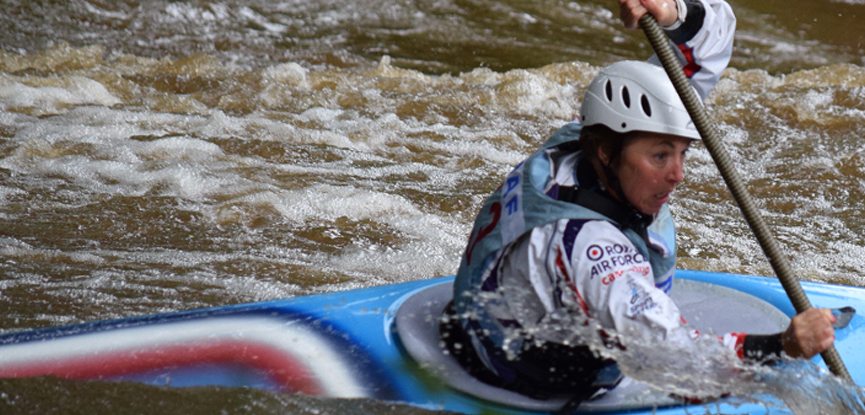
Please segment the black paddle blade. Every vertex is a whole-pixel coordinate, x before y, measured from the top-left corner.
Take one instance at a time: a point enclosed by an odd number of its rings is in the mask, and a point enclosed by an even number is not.
[[[832,314],[836,317],[836,322],[832,324],[835,329],[842,329],[847,327],[850,321],[856,312],[855,308],[848,306],[840,308],[836,308],[831,310]]]

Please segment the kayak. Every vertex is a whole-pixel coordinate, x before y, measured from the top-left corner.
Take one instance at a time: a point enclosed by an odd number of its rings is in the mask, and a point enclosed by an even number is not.
[[[51,376],[64,378],[138,382],[169,387],[212,386],[247,387],[325,397],[366,398],[404,403],[427,409],[471,413],[532,413],[556,412],[567,403],[567,398],[540,400],[482,383],[465,372],[451,356],[441,350],[438,334],[439,317],[451,296],[452,276],[273,301],[159,314],[0,334],[0,378]],[[756,276],[680,270],[671,295],[694,326],[702,330],[772,333],[784,329],[794,311],[777,279]],[[657,391],[647,400],[647,386],[633,380],[596,399],[583,402],[575,412],[624,412],[638,414],[697,414],[717,411],[732,414],[767,413],[766,406],[758,404],[727,403],[724,399],[705,405],[685,404]],[[847,326],[836,331],[836,346],[857,385],[865,385],[865,356],[860,345],[865,343],[865,330],[858,329],[865,321],[854,313]],[[865,288],[810,282],[801,283],[815,307],[865,309]],[[769,413],[787,413],[773,408]]]

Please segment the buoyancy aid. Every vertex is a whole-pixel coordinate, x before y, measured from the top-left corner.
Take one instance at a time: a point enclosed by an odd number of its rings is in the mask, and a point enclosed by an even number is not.
[[[575,151],[581,130],[580,123],[570,123],[560,129],[537,151],[517,166],[508,174],[503,183],[485,202],[477,217],[454,284],[454,314],[461,317],[460,324],[469,332],[480,329],[494,344],[505,345],[505,322],[499,322],[489,313],[487,301],[481,299],[485,291],[489,293],[488,281],[491,269],[513,243],[533,229],[561,219],[598,220],[608,221],[618,227],[644,258],[648,258],[656,286],[668,292],[672,285],[672,275],[675,264],[675,228],[668,208],[665,204],[649,226],[631,221],[616,208],[605,208],[603,204],[583,202],[593,198],[585,193],[571,201],[566,200],[588,189],[579,188],[552,196],[546,192],[554,174],[551,155],[558,151]]]

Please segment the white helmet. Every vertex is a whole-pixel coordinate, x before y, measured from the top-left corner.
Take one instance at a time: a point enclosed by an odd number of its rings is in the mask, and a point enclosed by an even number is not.
[[[584,126],[601,124],[617,132],[644,131],[675,135],[695,139],[701,138],[669,78],[661,67],[646,62],[634,61],[622,61],[603,68],[590,84],[581,107],[581,121]]]

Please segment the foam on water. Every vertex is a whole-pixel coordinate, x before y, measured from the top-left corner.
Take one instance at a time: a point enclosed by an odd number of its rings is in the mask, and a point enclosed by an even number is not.
[[[23,190],[16,188],[4,186],[0,186],[0,203],[5,203],[8,198],[16,196],[21,196],[27,193]]]
[[[28,85],[22,80],[16,80],[6,76],[0,76],[0,102],[5,108],[18,112],[24,112],[40,116],[59,113],[67,108],[82,105],[96,105],[109,107],[121,103],[120,99],[114,96],[100,83],[91,79],[76,76],[59,79],[47,79],[35,85]]]
[[[408,276],[425,276],[452,273],[469,226],[399,195],[403,188],[426,192],[451,188],[466,179],[459,172],[459,159],[468,157],[507,168],[521,159],[526,139],[506,129],[469,125],[456,126],[401,118],[386,109],[402,98],[371,84],[362,91],[372,113],[336,107],[317,107],[276,119],[268,114],[230,115],[215,109],[206,114],[143,113],[132,108],[73,107],[44,121],[17,122],[13,141],[19,144],[0,164],[19,177],[56,177],[73,184],[85,193],[140,197],[165,196],[193,202],[183,209],[206,215],[217,226],[243,225],[272,210],[279,221],[293,227],[315,226],[342,218],[379,223],[400,236],[397,245],[362,244],[342,250],[339,255],[322,256],[286,251],[283,260],[334,270],[371,283],[404,279]],[[232,148],[257,141],[346,149],[337,160],[279,162],[223,148],[228,142]],[[500,107],[507,108],[555,84],[549,81],[540,89],[533,87],[541,76],[522,72],[502,82],[503,76],[489,72],[470,75],[485,89],[507,83]],[[294,63],[263,70],[273,94],[291,95],[310,88],[310,72]],[[384,61],[375,70],[384,79],[412,79],[415,87],[398,86],[400,93],[429,92],[443,82],[465,83],[462,79],[428,77],[412,71],[398,70]],[[203,263],[177,253],[146,255],[128,253],[122,254],[105,249],[102,257],[122,256],[145,263],[197,268]],[[275,175],[319,177],[350,185],[322,185],[315,182],[288,185]],[[523,103],[516,111],[530,112],[535,106],[543,112],[547,96]],[[297,291],[290,283],[282,290],[267,289],[262,298]],[[223,261],[243,259],[231,253]],[[421,177],[400,183],[398,177]],[[490,139],[506,145],[490,147]],[[558,105],[552,111],[572,112]]]
[[[851,98],[863,84],[863,69],[850,65],[837,65],[778,76],[755,70],[745,71],[728,70],[710,100],[713,112],[722,121],[719,127],[725,145],[750,191],[764,209],[764,216],[803,277],[836,281],[858,281],[857,270],[865,261],[861,251],[852,247],[843,251],[828,249],[827,240],[855,240],[861,228],[854,212],[863,212],[856,199],[862,195],[862,181],[865,171],[857,159],[861,149],[854,138],[861,135],[864,115]],[[728,263],[751,273],[768,274],[772,272],[733,203],[706,151],[698,147],[690,151],[685,186],[674,196],[673,203],[682,234],[683,263],[702,268],[706,260],[728,262],[731,257],[740,259]],[[700,240],[714,240],[726,247],[707,249],[691,244]],[[690,221],[688,217],[702,217],[701,221]]]
[[[166,188],[162,193],[189,199],[199,199],[224,187],[235,187],[240,180],[228,184],[233,176],[215,177],[207,173],[211,168],[220,166],[220,161],[224,155],[218,146],[205,141],[188,137],[171,137],[147,141],[137,141],[128,137],[155,133],[154,131],[140,130],[135,124],[140,114],[126,114],[103,110],[84,110],[72,117],[92,122],[71,128],[65,124],[69,119],[34,123],[21,129],[15,137],[23,143],[12,155],[0,161],[0,166],[24,175],[59,176],[76,183],[86,189],[115,194],[141,195],[156,188]]]
[[[121,62],[126,79],[140,80],[139,88],[116,82],[98,83],[89,71],[104,71],[103,62],[91,52],[64,47],[15,63],[20,67],[40,67],[86,55],[89,63],[65,77],[6,78],[15,91],[1,97],[3,128],[14,133],[0,166],[19,177],[53,177],[75,184],[84,193],[137,196],[158,195],[193,202],[185,208],[205,215],[214,225],[249,224],[271,211],[282,221],[297,226],[345,217],[355,221],[372,220],[403,236],[398,249],[375,258],[370,249],[348,250],[333,268],[345,268],[350,261],[362,262],[360,274],[396,275],[410,267],[389,265],[428,260],[423,254],[411,255],[416,250],[441,252],[441,261],[424,272],[445,273],[453,270],[463,242],[459,234],[468,231],[467,219],[499,177],[525,156],[556,127],[576,117],[581,92],[598,68],[582,64],[557,64],[537,69],[497,72],[481,68],[463,74],[434,76],[396,67],[385,56],[374,67],[348,70],[316,69],[292,61],[252,71],[217,64],[207,57],[174,62],[110,56],[104,66]],[[862,89],[862,69],[848,65],[776,77],[760,71],[729,71],[710,100],[723,121],[720,127],[744,177],[771,177],[787,157],[801,160],[803,169],[833,181],[841,173],[833,158],[815,154],[802,159],[800,149],[816,140],[802,129],[823,128],[855,132],[863,110],[854,104]],[[769,273],[748,233],[729,200],[708,154],[697,146],[690,154],[688,183],[674,202],[684,237],[684,263],[711,263],[714,269]],[[123,103],[131,90],[140,92],[137,103],[158,102],[165,93],[153,87],[153,74],[165,68],[177,79],[209,79],[187,97],[198,102],[188,113],[159,112]],[[798,218],[838,208],[837,196],[820,191],[803,193],[812,201],[801,207],[801,190],[771,203],[792,208]],[[422,193],[458,198],[465,185],[474,191],[464,197],[468,204],[458,220],[430,206]],[[798,262],[811,277],[834,273],[824,269],[838,253],[827,251],[819,261]],[[780,216],[791,223],[783,231],[810,244],[808,232],[791,217]],[[254,150],[266,144],[303,150],[310,156]],[[70,85],[61,93],[31,92],[21,88],[37,85]],[[817,146],[830,154],[843,146],[818,135]],[[864,261],[856,252],[840,266],[844,271]],[[846,232],[843,220],[827,220],[835,231]],[[212,87],[224,88],[218,101],[208,97]],[[714,250],[718,241],[726,248],[716,254],[697,258]],[[788,172],[776,178],[795,187]],[[30,113],[54,116],[45,119],[25,118]],[[352,204],[352,210],[335,207],[343,203]],[[686,219],[709,215],[704,221]]]
[[[136,2],[33,2],[10,0],[0,14],[0,284],[2,330],[267,299],[426,277],[455,271],[475,211],[505,173],[555,129],[577,115],[581,93],[599,66],[622,58],[643,59],[650,53],[638,31],[623,31],[610,2],[439,1],[333,0],[309,2],[248,1],[241,4],[154,0],[143,7]],[[709,102],[726,144],[802,276],[861,285],[865,254],[861,241],[865,176],[862,35],[856,31],[861,0],[832,0],[831,5],[799,0],[791,2],[769,1],[734,4],[739,20],[734,62]],[[672,200],[680,229],[680,265],[712,270],[771,274],[706,152],[698,147],[691,151],[686,184]],[[177,408],[195,398],[213,412],[314,413],[359,411],[365,403],[243,394],[241,409],[221,399],[231,391],[207,389],[170,394],[123,385],[94,385],[82,396],[80,387],[48,382],[5,390],[0,404],[14,400],[12,411],[70,408],[110,413],[142,401]],[[804,387],[778,399],[801,413],[818,413],[825,394],[809,401],[805,390],[831,391],[835,386],[814,368],[790,366],[789,373],[761,374],[770,385]],[[705,385],[695,376],[679,381],[633,367],[631,372],[681,389],[724,390],[728,385]],[[368,412],[413,413],[376,404]],[[756,378],[742,382],[742,387],[757,387]]]
[[[23,327],[275,298],[428,277],[455,272],[476,210],[508,171],[554,130],[577,116],[581,94],[599,67],[583,62],[556,63],[540,67],[497,71],[477,66],[461,73],[434,75],[398,66],[406,61],[379,55],[369,63],[334,57],[331,63],[287,59],[240,64],[215,54],[154,58],[99,48],[62,45],[36,53],[0,55],[0,216],[5,234],[0,236],[0,285],[13,310],[7,327]],[[865,263],[861,200],[865,195],[865,155],[858,140],[865,131],[865,70],[855,65],[835,65],[781,75],[759,70],[728,70],[708,103],[731,154],[800,273],[806,278],[864,284],[859,274]],[[710,270],[770,274],[771,270],[729,196],[708,153],[698,145],[689,153],[686,182],[672,200],[680,231],[680,265]],[[262,9],[180,3],[157,10],[164,27],[197,25],[187,33],[168,36],[162,41],[180,46],[192,32],[216,36],[222,19],[249,22],[258,40],[311,23],[337,28],[352,20],[357,5],[306,3],[276,5],[287,15],[266,15]],[[659,372],[666,367],[634,367],[630,372],[686,394],[730,390],[731,384],[701,384],[696,377],[665,379]],[[594,15],[583,29],[613,36],[614,15],[596,4],[570,3],[563,12]],[[556,20],[542,11],[507,4],[499,11],[526,32]],[[363,17],[375,21],[414,23],[442,17],[401,4],[387,8],[387,14]],[[705,367],[681,370],[716,382],[730,373],[707,374]],[[291,19],[292,10],[325,10]],[[790,48],[792,56],[811,49],[807,43]],[[106,11],[108,18],[124,19],[128,11]],[[773,375],[779,385],[792,380],[788,375]],[[444,1],[444,9],[461,8]],[[798,402],[799,395],[782,400]]]
[[[219,4],[208,5],[207,7],[199,7],[182,3],[171,3],[165,6],[163,15],[170,23],[183,24],[191,24],[189,23],[199,24],[203,22],[211,22],[225,20],[231,17],[226,6]]]
[[[400,280],[407,274],[440,275],[454,272],[450,249],[458,249],[464,241],[464,236],[467,230],[465,225],[437,215],[425,213],[408,200],[400,196],[381,192],[360,190],[352,187],[340,187],[328,185],[315,185],[298,191],[264,192],[246,195],[217,206],[217,219],[225,221],[236,220],[234,207],[239,203],[250,206],[263,207],[277,211],[283,219],[301,226],[309,224],[328,223],[345,217],[353,221],[373,221],[387,226],[397,232],[402,242],[398,249],[374,244],[363,246],[356,245],[333,256],[320,259],[323,265],[366,279],[365,275],[377,276],[374,281]],[[380,264],[389,264],[383,269]]]

